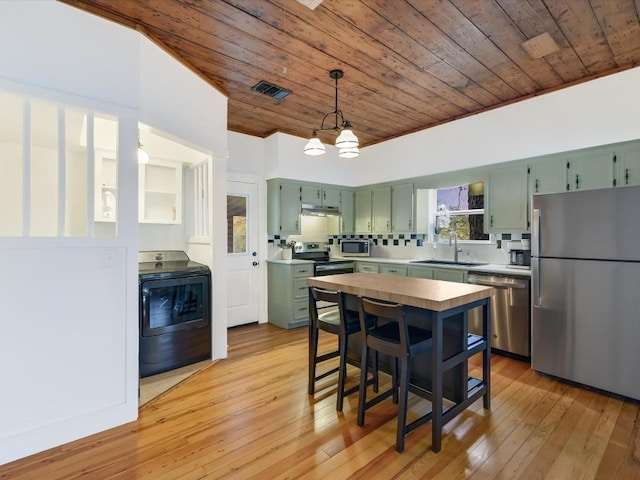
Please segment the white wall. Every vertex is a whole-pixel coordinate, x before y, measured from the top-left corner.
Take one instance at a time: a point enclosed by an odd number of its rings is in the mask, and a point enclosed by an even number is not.
[[[140,101],[139,110],[141,122],[169,133],[196,146],[206,149],[214,155],[226,156],[227,152],[227,99],[210,85],[190,71],[150,41],[141,41],[139,66],[140,76]]]
[[[265,140],[261,138],[233,132],[228,132],[228,139],[229,157],[227,163],[227,168],[229,172],[257,175],[263,178],[265,170],[265,161],[266,147]]]
[[[274,134],[265,140],[265,179],[281,177],[354,186],[370,184],[463,169],[640,138],[640,69],[629,70],[510,105],[361,149],[361,156],[355,159],[341,159],[333,152],[317,157],[307,157],[302,152],[306,139],[283,134]],[[358,134],[358,126],[354,124],[354,133]]]
[[[0,238],[0,302],[3,306],[0,318],[0,377],[7,381],[0,399],[0,464],[136,419],[138,410],[137,179],[136,146],[138,121],[179,136],[214,153],[226,151],[226,98],[180,65],[138,33],[52,0],[21,2],[0,2],[0,88],[109,113],[119,117],[119,214],[118,237],[77,239],[53,238]],[[214,338],[214,355],[226,355],[226,291],[223,284],[214,294]],[[220,235],[221,245],[213,245],[213,263],[224,272],[226,243]],[[226,183],[226,156],[215,167],[216,181]],[[222,210],[227,198],[223,188],[214,192],[214,209]],[[215,219],[217,231],[227,231],[224,214]]]
[[[338,157],[336,148],[331,145],[326,145],[326,153],[321,156],[312,157],[303,154],[303,149],[308,140],[282,133],[276,133],[265,139],[265,179],[274,178],[288,178],[311,181],[322,183],[351,186],[356,184],[363,170],[363,161],[367,165],[365,169],[369,168],[369,160],[362,150],[360,157],[353,159],[343,159]]]
[[[359,173],[357,184],[361,185],[480,166],[640,138],[640,88],[640,67],[595,80],[419,132],[366,148],[360,158],[369,165]]]

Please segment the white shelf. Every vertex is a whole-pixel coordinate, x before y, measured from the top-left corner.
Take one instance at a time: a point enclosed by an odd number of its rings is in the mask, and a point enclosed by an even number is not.
[[[182,222],[182,163],[151,159],[148,164],[140,165],[139,172],[139,223],[178,224]]]

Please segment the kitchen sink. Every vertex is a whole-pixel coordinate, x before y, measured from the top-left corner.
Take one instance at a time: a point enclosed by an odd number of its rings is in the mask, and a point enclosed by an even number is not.
[[[488,263],[472,262],[453,261],[441,260],[414,260],[409,263],[415,263],[435,265],[446,265],[467,266],[477,266],[488,265]]]

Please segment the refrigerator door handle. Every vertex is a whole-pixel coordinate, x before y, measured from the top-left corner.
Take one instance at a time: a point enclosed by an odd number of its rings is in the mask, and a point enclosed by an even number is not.
[[[537,258],[540,254],[540,240],[541,242],[540,233],[540,224],[541,212],[539,208],[535,208],[537,209],[533,209],[533,216],[532,231],[533,243],[531,246],[532,250],[531,255]]]
[[[541,307],[540,288],[541,279],[540,270],[540,257],[532,257],[532,274],[533,280],[532,284],[533,292],[533,307]]]

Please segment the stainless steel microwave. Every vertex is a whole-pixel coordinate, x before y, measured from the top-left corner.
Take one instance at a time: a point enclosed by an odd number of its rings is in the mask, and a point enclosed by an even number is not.
[[[371,252],[371,244],[370,240],[352,239],[346,239],[340,241],[340,251],[342,256],[370,256]]]

